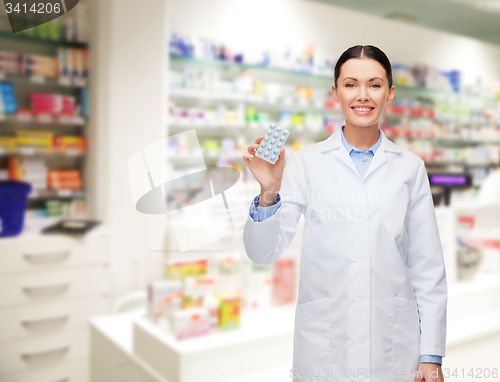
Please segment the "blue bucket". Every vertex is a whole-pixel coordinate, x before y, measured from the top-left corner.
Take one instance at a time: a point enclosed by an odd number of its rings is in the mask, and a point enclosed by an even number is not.
[[[4,181],[0,180],[0,237],[5,237],[16,236],[20,234],[23,228],[24,218],[27,201],[27,196],[31,191],[31,185],[28,183],[16,181]]]

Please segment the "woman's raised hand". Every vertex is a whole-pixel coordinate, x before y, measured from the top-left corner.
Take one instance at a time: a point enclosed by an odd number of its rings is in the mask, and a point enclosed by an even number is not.
[[[256,150],[259,146],[264,136],[262,135],[255,140],[255,142],[247,147],[247,153],[244,154],[243,159],[254,176],[261,186],[261,193],[268,193],[277,195],[281,187],[281,183],[285,164],[285,146],[281,147],[278,160],[276,161],[274,165],[254,155]]]

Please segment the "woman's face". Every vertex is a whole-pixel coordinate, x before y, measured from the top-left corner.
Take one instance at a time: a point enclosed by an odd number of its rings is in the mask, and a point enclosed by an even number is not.
[[[361,59],[349,59],[342,65],[337,83],[337,88],[333,84],[332,89],[336,101],[340,103],[342,111],[347,121],[353,125],[363,127],[377,124],[383,113],[386,104],[390,103],[394,97],[395,89],[394,84],[389,90],[389,85],[385,70],[382,65],[375,60],[367,58]]]

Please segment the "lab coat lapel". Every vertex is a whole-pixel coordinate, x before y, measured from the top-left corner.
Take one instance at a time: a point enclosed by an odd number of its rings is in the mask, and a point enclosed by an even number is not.
[[[387,138],[384,132],[381,129],[382,138],[381,143],[374,156],[364,176],[363,181],[372,173],[382,165],[388,160],[385,152],[401,153],[401,149]]]
[[[358,175],[361,180],[359,173],[353,161],[344,145],[342,144],[337,152],[337,158],[343,162],[349,167]]]
[[[326,152],[332,149],[337,149],[336,154],[337,158],[345,164],[355,172],[357,176],[362,180],[353,161],[342,142],[341,131],[341,127],[338,127],[327,140],[323,141],[323,146],[321,151]]]
[[[376,151],[374,156],[368,167],[363,179],[363,181],[365,180],[367,176],[373,172],[388,160],[385,154],[384,149],[380,146]]]

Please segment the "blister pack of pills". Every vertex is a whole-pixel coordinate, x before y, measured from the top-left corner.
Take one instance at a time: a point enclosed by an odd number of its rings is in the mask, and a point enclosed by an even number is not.
[[[273,122],[270,126],[255,153],[255,157],[256,156],[274,165],[278,159],[280,151],[289,135],[289,131],[278,126],[277,127]]]

